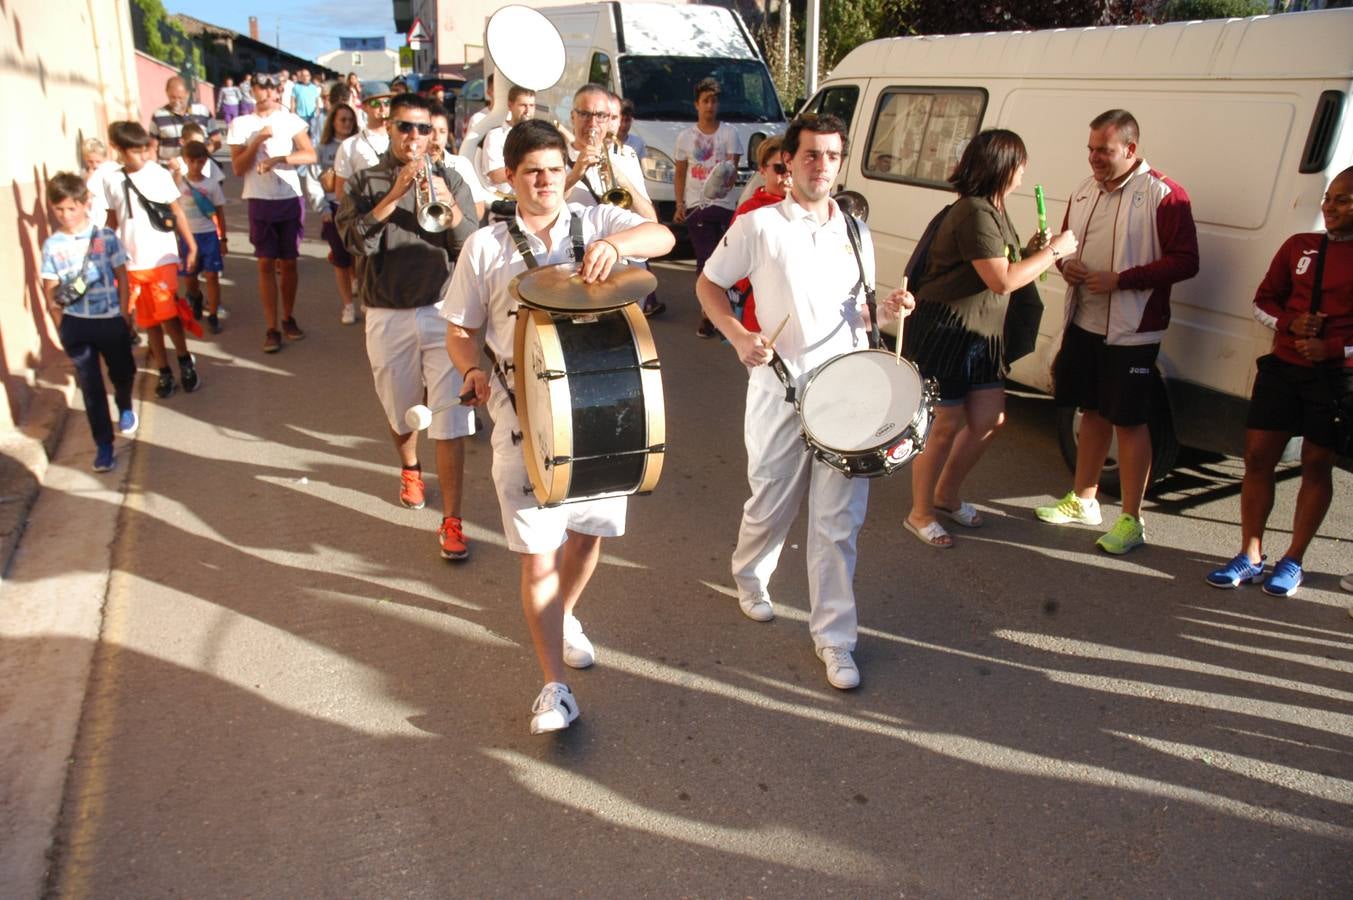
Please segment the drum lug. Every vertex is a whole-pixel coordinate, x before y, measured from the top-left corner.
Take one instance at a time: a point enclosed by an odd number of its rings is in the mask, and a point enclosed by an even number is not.
[[[544,468],[548,469],[553,466],[567,465],[572,462],[573,458],[569,456],[558,456],[550,458],[545,458],[543,461]]]
[[[661,453],[665,454],[665,443],[658,444],[652,445],[647,448],[647,452],[651,454]]]
[[[535,373],[537,379],[549,381],[556,380],[567,376],[567,372],[555,370],[544,370]]]
[[[656,370],[661,369],[661,362],[657,359],[654,359],[642,362],[638,365],[641,369]]]

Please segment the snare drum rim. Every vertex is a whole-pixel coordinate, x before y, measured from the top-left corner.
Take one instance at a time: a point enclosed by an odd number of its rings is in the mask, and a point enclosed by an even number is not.
[[[827,360],[813,370],[799,393],[798,408],[801,429],[805,439],[813,446],[846,458],[870,454],[889,446],[915,427],[921,412],[927,405],[926,400],[925,380],[918,369],[910,360],[883,349],[866,349],[841,353]],[[917,409],[909,421],[903,424],[899,431],[869,446],[848,450],[832,445],[813,433],[804,413],[804,407],[814,384],[829,367],[847,357],[855,357],[864,354],[876,354],[884,358],[888,365],[902,365],[911,369],[922,388]]]

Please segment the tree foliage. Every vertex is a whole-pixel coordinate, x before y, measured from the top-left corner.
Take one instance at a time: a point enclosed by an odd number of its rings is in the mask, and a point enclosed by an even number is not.
[[[135,41],[138,49],[181,70],[190,58],[198,74],[202,71],[201,49],[187,34],[180,23],[168,17],[161,0],[131,0],[131,7]]]

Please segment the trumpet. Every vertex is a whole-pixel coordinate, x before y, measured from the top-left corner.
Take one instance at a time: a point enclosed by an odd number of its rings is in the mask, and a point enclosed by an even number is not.
[[[615,137],[594,126],[588,133],[589,144],[599,148],[600,158],[596,165],[603,190],[599,202],[603,204],[614,205],[624,209],[630,209],[634,201],[630,191],[619,186],[609,152]]]
[[[452,225],[453,212],[448,204],[438,200],[435,187],[432,181],[433,172],[431,157],[424,155],[423,160],[423,168],[419,178],[415,181],[415,199],[417,223],[422,230],[434,233],[442,232]]]

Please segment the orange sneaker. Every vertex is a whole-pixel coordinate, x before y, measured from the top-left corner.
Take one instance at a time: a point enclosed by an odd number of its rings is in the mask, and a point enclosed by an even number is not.
[[[442,557],[449,560],[465,560],[468,556],[468,545],[463,535],[462,520],[458,517],[444,517],[438,533]]]
[[[419,470],[401,469],[401,487],[399,497],[403,506],[412,509],[422,509],[425,505],[425,492],[424,483]]]

